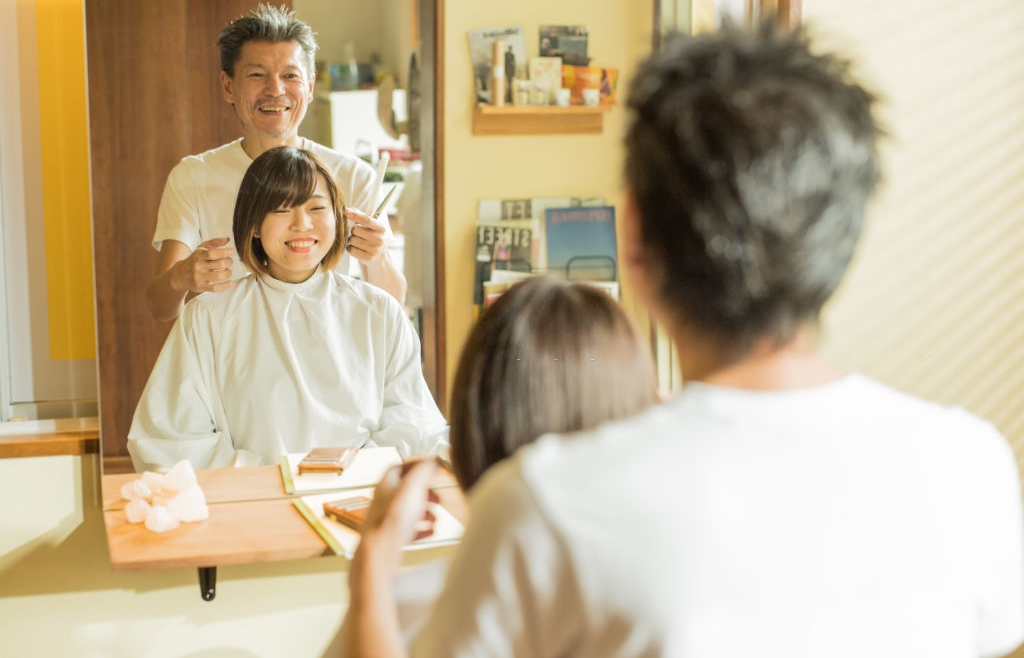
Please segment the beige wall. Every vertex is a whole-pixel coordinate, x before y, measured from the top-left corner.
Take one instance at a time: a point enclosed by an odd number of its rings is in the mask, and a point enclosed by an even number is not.
[[[1024,38],[1024,4],[1018,0],[989,0],[974,2],[919,0],[803,0],[805,21],[824,45],[839,48],[858,60],[858,73],[883,95],[882,115],[891,135],[883,149],[887,179],[869,214],[866,234],[849,276],[825,318],[825,349],[833,360],[924,397],[965,407],[993,421],[1012,442],[1020,464],[1024,464]],[[1011,655],[1024,658],[1023,647]]]
[[[952,1],[804,0],[805,21],[821,40],[857,58],[859,73],[883,95],[882,116],[891,134],[883,150],[887,179],[869,214],[867,234],[850,275],[826,316],[826,349],[842,365],[862,370],[896,386],[931,399],[962,405],[994,421],[1015,445],[1018,456],[1024,454],[1024,38],[1024,4],[1018,0]]]

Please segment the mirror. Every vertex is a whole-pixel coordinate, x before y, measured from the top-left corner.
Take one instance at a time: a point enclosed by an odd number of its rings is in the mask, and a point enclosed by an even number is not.
[[[154,321],[145,305],[145,288],[155,268],[157,254],[151,244],[159,204],[168,172],[182,157],[208,150],[242,136],[232,108],[221,98],[216,38],[223,25],[255,7],[259,0],[172,0],[156,3],[133,0],[85,0],[85,13],[100,401],[101,437],[104,473],[132,472],[126,439],[137,401],[171,325]],[[418,231],[417,258],[405,258],[407,279],[418,280],[418,293],[409,312],[421,330],[424,374],[440,408],[444,409],[444,316],[439,283],[443,281],[441,250],[436,219],[441,216],[438,168],[440,161],[438,71],[441,64],[439,35],[443,0],[384,0],[372,3],[330,0],[293,0],[286,3],[318,33],[318,61],[331,61],[352,40],[360,63],[369,60],[372,49],[379,49],[381,63],[393,69],[401,86],[407,84],[409,56],[415,41],[419,40],[420,107],[410,119],[419,121],[422,182],[418,222],[409,228]],[[310,110],[299,133],[313,138],[315,134]],[[324,78],[318,74],[317,99],[325,98]],[[334,29],[340,15],[348,18],[341,33]],[[389,37],[372,40],[365,36],[388,33]]]

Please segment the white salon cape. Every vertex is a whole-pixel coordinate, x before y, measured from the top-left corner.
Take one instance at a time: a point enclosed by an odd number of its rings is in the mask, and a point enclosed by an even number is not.
[[[201,294],[187,304],[168,336],[138,404],[128,438],[128,446],[136,471],[166,468],[184,459],[201,468],[278,463],[281,454],[303,452],[318,446],[395,446],[403,456],[447,453],[448,428],[422,376],[419,338],[399,303],[379,288],[337,273],[320,270],[304,283],[289,284],[263,274],[240,278],[227,292]]]

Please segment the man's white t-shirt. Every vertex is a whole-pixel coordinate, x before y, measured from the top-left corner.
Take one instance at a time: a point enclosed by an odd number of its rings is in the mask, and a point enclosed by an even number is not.
[[[193,251],[204,241],[218,237],[229,237],[233,248],[233,216],[236,199],[244,175],[253,160],[244,151],[240,139],[197,155],[186,156],[170,171],[159,207],[153,246],[159,251],[164,240],[172,239],[184,243]],[[338,152],[303,138],[302,148],[313,153],[333,172],[345,206],[358,208],[369,215],[374,208],[376,189],[375,170],[364,161]],[[249,272],[237,256],[232,263],[232,279],[236,280]],[[348,275],[352,266],[350,255],[345,251],[335,270]],[[385,228],[387,237],[392,236],[385,215],[375,221]]]
[[[1024,640],[1024,554],[1018,468],[1010,445],[992,425],[965,412],[916,399],[856,374],[827,385],[783,392],[748,391],[691,383],[674,399],[638,416],[577,435],[544,437],[490,470],[471,492],[468,530],[452,561],[445,588],[412,648],[412,656],[616,656],[676,656],[690,658],[961,658],[1003,655]]]

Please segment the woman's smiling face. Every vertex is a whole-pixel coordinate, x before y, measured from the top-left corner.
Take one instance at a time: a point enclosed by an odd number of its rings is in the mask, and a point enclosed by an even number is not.
[[[283,207],[270,211],[263,220],[258,237],[267,256],[269,273],[276,279],[290,283],[298,283],[306,280],[314,273],[336,239],[338,221],[333,211],[331,200],[323,176],[318,176],[316,186],[312,196],[304,203],[288,208]]]

